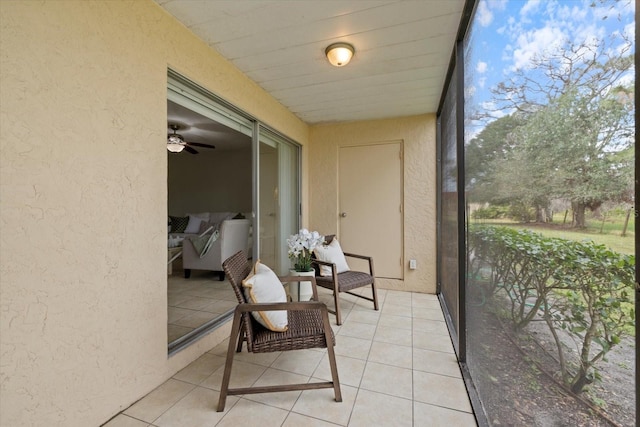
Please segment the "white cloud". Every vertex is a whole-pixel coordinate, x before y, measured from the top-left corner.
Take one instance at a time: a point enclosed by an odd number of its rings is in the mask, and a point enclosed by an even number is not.
[[[517,40],[517,46],[513,52],[513,69],[519,69],[528,68],[532,59],[539,57],[546,52],[555,50],[564,43],[566,36],[559,28],[546,26],[541,28],[526,32],[520,35]]]
[[[621,0],[623,1],[613,2],[613,4],[607,3],[602,5],[596,2],[596,6],[592,8],[594,17],[598,19],[616,19],[619,17],[624,16],[635,13],[635,1],[629,0]]]
[[[634,40],[635,38],[635,24],[629,24],[625,26],[623,31],[625,35],[625,36],[629,38],[629,40]]]
[[[469,85],[465,87],[465,97],[467,98],[471,98],[475,95],[476,91],[476,87],[473,85]]]
[[[627,87],[632,85],[635,84],[635,67],[633,67],[629,72],[619,78],[616,84]]]
[[[486,0],[487,5],[493,10],[505,10],[508,0]]]
[[[476,67],[476,71],[479,73],[485,73],[487,70],[488,66],[486,62],[480,61],[479,61]]]
[[[485,2],[480,2],[477,9],[476,13],[476,17],[477,21],[481,26],[486,27],[492,23],[493,19],[493,13],[490,11]]]
[[[520,11],[520,15],[524,17],[528,15],[530,13],[535,13],[537,10],[540,4],[540,0],[529,0],[522,8]]]

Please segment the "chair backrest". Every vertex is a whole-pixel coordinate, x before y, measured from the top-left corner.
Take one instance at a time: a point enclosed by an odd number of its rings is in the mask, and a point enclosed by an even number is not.
[[[235,293],[239,303],[246,303],[247,301],[242,288],[242,281],[251,273],[251,266],[247,259],[244,251],[239,251],[225,260],[222,265],[226,275]]]
[[[326,235],[324,241],[324,245],[329,245],[333,240],[335,236],[336,235]],[[312,262],[312,266],[315,272],[316,277],[320,276],[320,265]],[[314,253],[312,253],[312,260],[316,258]]]
[[[251,265],[248,261],[244,251],[239,251],[224,261],[222,265],[227,278],[235,293],[239,304],[247,303],[247,301],[242,286],[242,282],[251,272]],[[247,351],[252,352],[253,332],[253,318],[249,312],[242,313],[242,327],[245,332],[247,340]]]

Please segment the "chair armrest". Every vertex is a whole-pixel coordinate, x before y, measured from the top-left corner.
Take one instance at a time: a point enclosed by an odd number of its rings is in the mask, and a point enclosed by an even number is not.
[[[315,263],[319,265],[323,265],[331,267],[336,265],[335,264],[329,262],[316,259],[312,259],[312,264]]]
[[[315,310],[321,310],[326,311],[327,307],[325,303],[314,301],[301,301],[299,302],[290,302],[268,303],[246,303],[238,304],[235,310],[238,313],[257,311],[267,311],[290,310],[294,311]]]
[[[358,258],[368,260],[372,260],[372,257],[368,256],[361,255],[350,253],[343,252],[345,253],[342,253],[346,256],[354,258]]]
[[[337,271],[337,267],[335,263],[331,263],[326,261],[316,260],[318,259],[312,259],[312,264],[314,264],[314,263],[320,266],[320,265],[329,267],[331,269],[332,275]]]
[[[373,258],[369,256],[367,256],[344,252],[344,255],[347,257],[362,259],[368,261],[369,267],[369,273],[371,276],[375,276],[374,272],[373,263]]]

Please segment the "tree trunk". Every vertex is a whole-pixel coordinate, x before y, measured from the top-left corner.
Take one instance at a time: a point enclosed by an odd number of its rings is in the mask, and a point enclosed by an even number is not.
[[[545,207],[537,206],[536,207],[536,223],[545,223],[547,222],[546,211]]]
[[[586,207],[584,203],[578,202],[572,202],[572,208],[574,212],[575,223],[574,226],[576,228],[586,228],[585,215]]]
[[[571,385],[571,391],[576,394],[580,394],[583,390],[585,386],[591,384],[593,381],[589,379],[586,372],[580,367],[578,374],[574,377],[574,381]]]
[[[629,208],[627,212],[627,213],[623,228],[621,235],[623,237],[625,237],[632,209],[633,208]]]

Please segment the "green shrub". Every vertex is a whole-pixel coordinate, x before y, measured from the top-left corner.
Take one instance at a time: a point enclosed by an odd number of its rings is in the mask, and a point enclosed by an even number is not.
[[[472,218],[477,219],[499,219],[506,218],[508,215],[509,208],[504,206],[496,205],[491,205],[487,207],[475,210],[472,214]]]
[[[501,227],[472,227],[469,232],[469,281],[476,286],[484,286],[485,295],[491,296],[499,292],[507,296],[510,304],[509,311],[514,328],[522,330],[534,319],[542,319],[548,326],[556,345],[562,380],[577,394],[597,376],[597,363],[603,359],[609,350],[620,342],[620,337],[634,328],[635,316],[633,302],[633,290],[635,257],[618,253],[592,242],[578,242],[555,238],[545,238],[541,235],[527,230],[517,230]],[[567,334],[575,342],[579,343],[577,359],[570,359],[562,342],[563,334]],[[479,271],[484,271],[485,282],[477,279]]]

